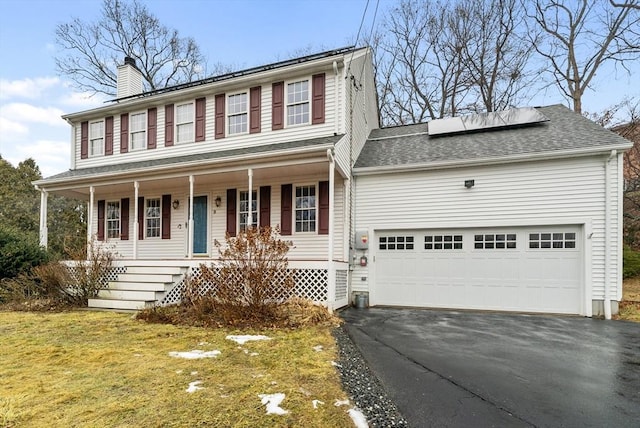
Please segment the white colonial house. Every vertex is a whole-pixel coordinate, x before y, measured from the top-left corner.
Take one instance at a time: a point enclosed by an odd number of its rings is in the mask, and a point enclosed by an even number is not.
[[[88,237],[106,243],[119,255],[108,286],[89,306],[115,308],[137,308],[157,302],[170,303],[178,301],[185,272],[197,276],[200,264],[214,262],[218,255],[213,243],[251,226],[278,226],[284,238],[293,242],[289,266],[296,270],[296,292],[335,309],[346,305],[357,295],[366,295],[370,305],[386,305],[562,313],[610,316],[621,297],[622,153],[632,144],[561,106],[517,109],[380,130],[371,54],[368,48],[343,48],[142,94],[141,75],[129,58],[118,70],[118,98],[104,107],[63,116],[72,127],[70,171],[35,182],[42,193],[41,243],[47,245],[47,195],[51,193],[87,200],[89,209]]]

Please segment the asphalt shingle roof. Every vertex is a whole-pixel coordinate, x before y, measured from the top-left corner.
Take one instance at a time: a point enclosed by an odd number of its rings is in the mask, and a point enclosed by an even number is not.
[[[535,108],[550,120],[545,122],[512,128],[490,129],[480,132],[435,136],[428,136],[428,123],[373,130],[355,164],[355,168],[367,168],[438,164],[446,162],[458,162],[531,155],[586,149],[627,146],[631,146],[630,142],[561,105],[554,105]]]

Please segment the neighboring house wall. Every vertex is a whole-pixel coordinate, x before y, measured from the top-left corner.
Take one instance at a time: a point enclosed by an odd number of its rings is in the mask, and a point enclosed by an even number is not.
[[[356,176],[355,229],[370,231],[370,253],[375,252],[375,243],[372,236],[374,230],[482,227],[486,226],[497,227],[503,225],[570,224],[587,223],[586,235],[593,233],[584,250],[591,249],[586,258],[592,267],[587,267],[586,292],[594,300],[604,299],[605,251],[605,187],[604,166],[607,155],[578,158],[504,164],[500,165],[459,167],[450,169]],[[620,238],[621,212],[621,154],[610,161],[610,243],[611,259],[616,262],[610,267],[610,299],[620,300],[621,257]],[[367,280],[376,264],[371,259],[368,267],[356,267],[352,273],[352,291],[369,291],[370,284]],[[462,185],[466,179],[475,179],[475,187],[467,189]]]

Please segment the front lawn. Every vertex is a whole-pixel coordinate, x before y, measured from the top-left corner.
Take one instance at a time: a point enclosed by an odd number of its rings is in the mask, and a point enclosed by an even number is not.
[[[618,319],[640,322],[640,277],[635,277],[633,278],[628,278],[623,281],[623,299],[620,303]]]
[[[326,427],[350,427],[355,426],[347,413],[349,407],[333,405],[347,398],[340,385],[339,376],[331,362],[337,361],[337,349],[329,327],[309,327],[296,330],[240,331],[142,323],[125,314],[81,311],[61,313],[0,312],[0,427],[108,427],[278,427],[283,426]],[[169,353],[192,351],[221,351],[218,356],[198,359],[176,358]],[[268,414],[259,394],[285,394],[281,403],[272,402],[270,407],[283,414]],[[242,345],[228,340],[226,335],[267,335],[271,340],[251,341]]]

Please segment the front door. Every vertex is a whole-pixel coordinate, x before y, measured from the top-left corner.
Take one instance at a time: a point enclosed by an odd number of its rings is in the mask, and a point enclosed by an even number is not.
[[[193,200],[193,216],[194,224],[193,247],[193,254],[207,254],[207,196],[196,196]]]

